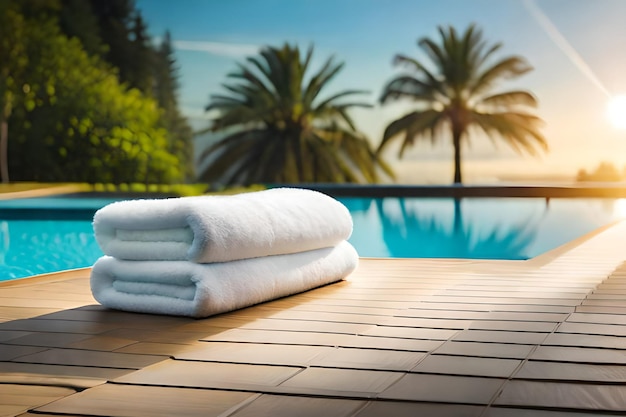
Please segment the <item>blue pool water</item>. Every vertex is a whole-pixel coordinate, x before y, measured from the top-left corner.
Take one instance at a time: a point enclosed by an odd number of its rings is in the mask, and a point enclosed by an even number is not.
[[[521,260],[531,258],[556,248],[601,227],[626,217],[626,199],[552,199],[548,201],[542,198],[466,198],[459,200],[440,198],[343,198],[342,202],[350,209],[354,222],[354,231],[351,240],[362,257],[401,257],[499,259]]]
[[[9,280],[39,274],[91,266],[102,254],[94,238],[91,220],[96,210],[116,200],[109,198],[56,198],[42,198],[7,200],[0,201],[0,281]]]
[[[354,219],[354,231],[350,240],[362,257],[396,257],[526,259],[539,255],[624,217],[626,213],[626,200],[604,199],[553,199],[549,201],[537,198],[467,198],[460,200],[441,198],[380,198],[342,197],[340,201],[348,207]],[[94,239],[91,221],[94,212],[115,199],[69,198],[41,198],[0,201],[0,281],[50,272],[91,266],[102,254]]]

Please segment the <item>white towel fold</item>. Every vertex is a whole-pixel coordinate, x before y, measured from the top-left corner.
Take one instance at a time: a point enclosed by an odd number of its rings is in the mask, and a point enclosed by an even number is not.
[[[199,263],[220,262],[271,255],[292,253],[333,246],[348,238],[352,232],[352,219],[346,207],[335,199],[316,191],[292,188],[279,188],[228,196],[210,196],[177,198],[154,200],[133,200],[117,202],[104,207],[95,214],[93,225],[96,239],[105,255],[128,260],[187,260]]]
[[[358,254],[348,242],[344,241],[333,247],[296,253],[255,258],[219,263],[198,264],[186,261],[126,261],[107,256],[100,258],[92,268],[91,287],[94,298],[106,307],[135,312],[189,316],[199,318],[237,309],[308,290],[343,279],[354,270],[358,262]]]

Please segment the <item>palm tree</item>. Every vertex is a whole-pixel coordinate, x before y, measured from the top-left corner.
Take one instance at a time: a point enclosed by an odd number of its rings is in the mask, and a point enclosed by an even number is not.
[[[223,85],[229,95],[213,95],[206,110],[217,112],[210,131],[224,132],[225,136],[204,151],[200,158],[209,164],[199,177],[206,181],[220,180],[228,184],[320,182],[378,182],[380,169],[391,176],[391,171],[376,153],[365,136],[357,132],[348,110],[354,107],[370,107],[366,104],[344,100],[364,91],[347,90],[322,98],[320,94],[343,67],[329,58],[316,73],[306,79],[313,52],[312,46],[302,58],[299,48],[285,44],[282,48],[268,47],[261,50],[260,55],[247,58],[246,65],[238,64],[238,71],[228,74],[233,83]]]
[[[539,130],[542,120],[527,110],[537,106],[537,100],[530,92],[519,90],[491,93],[498,80],[517,78],[532,69],[522,57],[512,56],[493,62],[492,57],[502,47],[500,43],[489,46],[478,29],[472,24],[460,37],[453,27],[439,27],[440,45],[428,37],[420,39],[418,45],[432,62],[434,70],[430,70],[422,62],[404,55],[396,55],[394,63],[408,66],[415,75],[400,75],[385,86],[380,103],[406,98],[417,101],[421,106],[417,109],[390,123],[385,130],[377,152],[380,152],[393,138],[404,137],[399,153],[401,158],[406,147],[414,144],[417,139],[429,139],[434,142],[446,133],[451,135],[454,152],[454,184],[462,184],[461,163],[461,150],[463,142],[468,140],[469,134],[482,131],[493,141],[497,138],[502,139],[518,153],[526,152],[536,156],[538,147],[542,150],[547,151],[547,142]]]

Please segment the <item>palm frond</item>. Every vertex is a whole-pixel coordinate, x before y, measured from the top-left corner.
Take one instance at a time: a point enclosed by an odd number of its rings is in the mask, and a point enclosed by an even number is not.
[[[309,81],[303,95],[303,101],[311,107],[313,103],[320,91],[343,67],[343,63],[339,64],[335,64],[332,57],[327,60],[323,66]]]
[[[236,179],[242,184],[277,182],[291,182],[285,178],[289,178],[289,174],[286,174],[286,160],[288,153],[287,149],[281,145],[282,140],[276,140],[276,136],[265,130],[263,139],[257,140],[252,151],[246,155],[246,159]],[[282,170],[276,168],[283,168]]]
[[[404,76],[400,76],[392,80],[384,87],[383,92],[379,101],[383,104],[389,100],[394,100],[402,98],[408,98],[417,101],[434,101],[436,96],[439,91],[438,85],[436,86],[417,79],[411,76],[406,75]]]
[[[383,149],[392,139],[404,134],[404,138],[399,153],[400,158],[404,153],[405,149],[409,146],[413,145],[416,140],[421,137],[429,138],[433,141],[441,125],[445,120],[444,113],[433,110],[427,110],[425,111],[416,111],[408,114],[396,120],[388,125],[384,132],[382,140],[378,148],[377,153],[381,153]]]
[[[267,68],[264,74],[272,87],[272,89],[276,98],[284,97],[288,95],[288,90],[285,85],[285,80],[289,77],[288,70],[285,66],[285,61],[288,61],[284,57],[285,51],[276,49],[276,48],[269,47],[264,49],[259,53],[264,60]]]
[[[400,118],[395,120],[388,125],[383,133],[383,137],[377,151],[380,154],[384,148],[384,147],[388,145],[389,141],[408,129],[411,124],[415,122],[420,116],[420,112],[415,111],[408,114]]]
[[[503,47],[502,43],[497,43],[491,46],[486,52],[482,53],[482,51],[486,46],[486,42],[481,41],[481,47],[476,49],[472,53],[471,61],[475,63],[477,69],[482,68],[489,60],[493,55]],[[477,74],[474,75],[477,76]]]
[[[250,152],[258,135],[264,133],[261,131],[244,131],[235,133],[224,138],[214,144],[203,151],[200,156],[200,160],[205,160],[210,159],[209,164],[199,175],[200,180],[211,182],[218,178],[223,178],[234,165],[241,161],[243,156]]]
[[[490,67],[483,71],[469,87],[472,94],[479,94],[491,88],[496,80],[501,79],[509,79],[516,78],[532,70],[532,68],[522,57],[513,56],[501,60],[497,62]]]
[[[508,108],[512,106],[519,106],[536,107],[538,104],[536,97],[530,93],[525,91],[517,90],[516,91],[512,91],[494,94],[480,99],[477,103],[477,106],[486,106],[493,109],[504,108]]]
[[[215,110],[224,107],[237,106],[245,104],[239,97],[234,97],[219,95],[211,95],[211,102],[205,107],[205,111]]]
[[[355,135],[352,131],[342,130],[340,133],[341,137],[339,142],[340,144],[340,151],[343,155],[347,163],[352,163],[356,168],[355,172],[363,176],[366,182],[371,182],[375,183],[379,181],[379,177],[376,168],[376,157],[367,140],[362,137]]]
[[[228,75],[229,78],[239,79],[245,83],[249,84],[256,92],[256,94],[265,94],[269,96],[276,96],[275,86],[271,82],[272,80],[268,79],[270,82],[270,86],[266,85],[266,83],[254,73],[254,72],[238,63],[239,71]],[[261,74],[267,78],[266,73],[262,71]],[[262,64],[261,66],[258,68],[262,68]]]
[[[371,106],[369,104],[345,99],[367,92],[360,90],[341,91],[320,100],[323,91],[343,67],[343,63],[336,63],[331,56],[306,83],[305,78],[312,59],[313,47],[309,47],[306,54],[301,54],[298,47],[285,44],[280,48],[270,47],[263,48],[257,56],[249,57],[244,64],[237,64],[237,70],[227,75],[231,82],[223,86],[226,93],[212,96],[207,109],[216,111],[217,115],[212,122],[211,130],[219,132],[225,129],[235,129],[238,133],[232,134],[201,154],[201,160],[213,161],[203,173],[203,179],[210,180],[212,175],[219,176],[229,182],[243,183],[252,182],[292,182],[322,180],[327,181],[344,181],[373,180],[377,178],[369,170],[362,174],[357,171],[369,169],[365,158],[371,157],[369,164],[377,167],[384,162],[373,152],[367,140],[358,142],[363,149],[358,148],[356,143],[343,149],[344,132],[352,132],[355,138],[360,136],[350,115],[351,108]]]
[[[435,89],[441,93],[445,95],[445,89],[444,89],[440,79],[437,77],[429,70],[417,60],[401,54],[397,54],[393,61],[394,65],[407,64],[419,75],[423,75],[425,78],[424,83],[430,85]]]
[[[263,92],[269,96],[275,96],[276,94],[275,86],[272,82],[272,75],[269,68],[261,62],[259,61],[257,57],[248,57],[247,60],[264,76],[265,82],[263,79],[256,77],[251,82],[257,87],[258,91]],[[246,69],[245,72],[251,73],[252,72]]]
[[[371,107],[371,105],[367,103],[359,103],[361,102],[336,104],[335,102],[339,99],[344,97],[356,95],[369,94],[369,92],[365,90],[347,90],[335,94],[325,99],[321,102],[313,107],[311,110],[315,112],[316,110],[326,108],[330,106],[353,107]]]
[[[406,65],[404,66],[410,67],[411,70],[418,72],[422,70],[422,64],[414,58],[403,54],[395,54],[391,63],[395,66]]]
[[[534,156],[538,154],[538,149],[542,151],[548,151],[547,139],[540,133],[539,128],[543,121],[536,116],[528,114],[515,112],[502,112],[497,113],[484,114],[476,113],[472,115],[473,122],[485,132],[492,140],[496,137],[500,137],[511,147],[518,153],[527,153]]]

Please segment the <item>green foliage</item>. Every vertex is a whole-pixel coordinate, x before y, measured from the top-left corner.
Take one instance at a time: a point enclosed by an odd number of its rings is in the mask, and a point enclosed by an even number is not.
[[[60,15],[61,23],[66,34],[78,37],[90,55],[96,55],[118,69],[118,78],[123,84],[139,90],[145,95],[154,98],[162,110],[159,125],[166,130],[168,138],[168,151],[178,158],[181,169],[186,180],[194,178],[192,130],[188,122],[179,110],[176,94],[179,87],[177,80],[177,70],[170,34],[166,33],[159,47],[155,48],[148,32],[147,24],[139,11],[135,9],[134,0],[60,0],[63,4],[63,10]],[[76,20],[92,22],[92,28],[79,24]]]
[[[93,12],[90,1],[82,0],[63,0],[61,8],[59,12],[59,24],[62,32],[70,38],[75,37],[80,40],[84,50],[90,55],[105,56],[107,49],[100,36],[100,32],[97,18]]]
[[[23,16],[10,3],[0,2],[0,116],[3,120],[10,116],[13,106],[22,98],[28,99],[31,95],[19,83],[18,79],[27,66],[28,60],[25,51],[25,45],[23,39],[25,35],[25,24]]]
[[[159,182],[174,182],[191,178],[193,174],[191,132],[186,120],[179,112],[175,101],[167,107],[153,100],[157,87],[175,96],[176,82],[157,86],[164,77],[176,78],[172,47],[164,60],[151,45],[146,25],[131,0],[1,0],[0,5],[0,145],[0,166],[4,178],[7,164],[2,162],[2,145],[7,143],[6,127],[8,122],[10,165],[13,180],[64,181]],[[114,68],[104,60],[120,66]]]
[[[302,57],[298,47],[286,44],[281,48],[265,47],[258,56],[248,57],[246,64],[238,64],[237,71],[228,74],[231,83],[224,85],[227,95],[213,95],[206,111],[214,111],[219,115],[213,120],[212,131],[225,133],[225,137],[204,151],[201,158],[209,164],[199,178],[209,182],[221,181],[227,184],[322,182],[378,182],[380,169],[391,175],[391,171],[373,152],[366,137],[357,131],[347,111],[354,107],[367,107],[367,104],[342,101],[363,91],[344,91],[322,99],[320,93],[343,67],[329,58],[317,72],[306,78],[313,52],[312,46]]]
[[[96,183],[91,186],[91,191],[98,192],[111,192],[115,193],[119,192],[126,193],[157,193],[176,196],[193,196],[202,195],[207,192],[207,184],[156,184],[134,183],[122,183],[118,184],[108,183]]]
[[[193,132],[187,121],[180,112],[176,92],[179,87],[176,63],[170,33],[166,32],[155,57],[155,63],[154,70],[155,78],[154,96],[162,110],[162,125],[168,132],[170,145],[169,149],[171,153],[177,156],[180,161],[185,178],[195,178],[193,159]]]
[[[136,180],[144,182],[174,182],[183,179],[178,159],[170,153],[168,133],[161,125],[161,112],[156,103],[135,89],[128,89],[119,83],[116,72],[96,56],[88,56],[78,38],[69,39],[61,33],[54,18],[39,15],[33,18],[23,19],[24,30],[21,39],[24,47],[18,58],[28,61],[26,67],[17,73],[19,78],[13,82],[23,90],[21,106],[14,106],[9,125],[9,145],[10,165],[13,180],[60,181],[108,181],[116,183]],[[3,61],[3,65],[8,65],[11,71],[12,62]]]
[[[140,80],[141,75],[148,75],[151,62],[144,62],[136,59],[136,55],[144,56],[144,51],[139,51],[138,47],[144,48],[144,28],[136,28],[136,32],[141,32],[142,39],[135,43],[134,36],[134,16],[138,15],[135,9],[134,0],[82,0],[90,5],[90,13],[96,21],[100,40],[104,48],[99,56],[119,70],[119,78],[122,83],[127,83],[130,87],[140,88],[142,86],[134,83]],[[67,7],[71,2],[67,0],[62,0]],[[77,36],[82,40],[83,36],[80,32]],[[144,94],[149,91],[143,90]]]
[[[0,177],[3,183],[7,183],[9,179],[8,158],[8,122],[15,106],[23,105],[31,110],[34,106],[33,94],[29,85],[20,84],[20,79],[27,67],[28,61],[24,39],[27,30],[25,21],[15,4],[7,2],[0,2]]]
[[[491,93],[497,82],[503,79],[513,79],[526,73],[532,69],[522,57],[513,56],[492,62],[493,55],[501,48],[501,44],[488,45],[477,28],[472,25],[460,36],[452,27],[438,29],[441,39],[438,43],[429,38],[419,39],[418,45],[430,60],[430,67],[415,59],[404,55],[396,55],[394,62],[412,71],[395,78],[385,86],[380,103],[407,98],[414,101],[420,106],[414,111],[390,123],[384,133],[379,152],[392,140],[403,138],[399,156],[417,140],[428,139],[434,142],[449,132],[454,148],[454,183],[461,183],[461,146],[468,138],[471,127],[485,133],[491,140],[502,139],[516,151],[535,155],[538,149],[547,151],[547,142],[539,130],[542,120],[527,111],[537,106],[536,98],[528,92],[519,90],[500,93]]]

